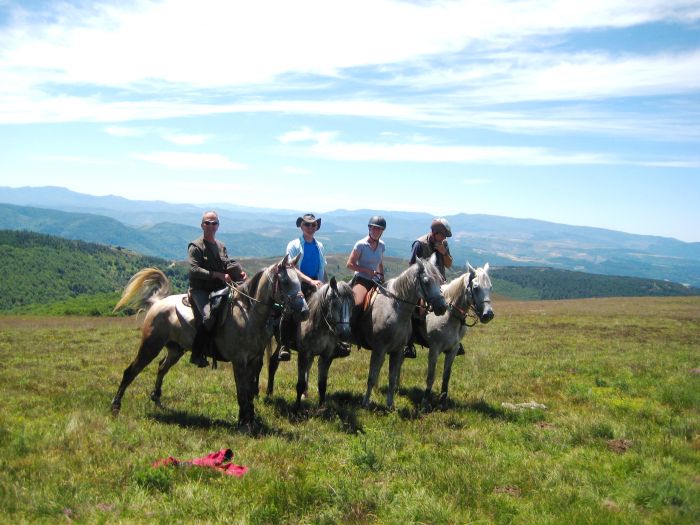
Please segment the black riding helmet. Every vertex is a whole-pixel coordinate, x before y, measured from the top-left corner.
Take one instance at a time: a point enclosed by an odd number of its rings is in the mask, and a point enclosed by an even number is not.
[[[372,226],[376,226],[382,228],[382,230],[386,229],[386,223],[385,219],[381,216],[375,215],[370,218],[368,223],[368,227]]]

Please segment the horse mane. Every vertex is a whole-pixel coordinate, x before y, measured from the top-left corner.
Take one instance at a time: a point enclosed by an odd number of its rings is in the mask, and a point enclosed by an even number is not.
[[[236,298],[243,302],[246,307],[251,307],[251,299],[247,296],[255,297],[257,293],[263,273],[268,269],[264,268],[255,274],[255,275],[244,282],[239,288],[239,292],[236,296]]]
[[[405,297],[410,295],[415,287],[415,282],[418,275],[418,265],[416,264],[411,265],[398,276],[390,280],[387,285],[392,287],[393,293],[400,297]],[[442,277],[436,266],[426,259],[420,259],[423,263],[425,272],[432,278],[441,281]]]
[[[481,267],[476,269],[476,273],[475,277],[477,284],[481,287],[487,288],[491,288],[491,281],[485,269]]]
[[[468,279],[468,273],[459,276],[443,286],[443,296],[448,303],[457,303],[460,298],[464,296],[467,287]]]

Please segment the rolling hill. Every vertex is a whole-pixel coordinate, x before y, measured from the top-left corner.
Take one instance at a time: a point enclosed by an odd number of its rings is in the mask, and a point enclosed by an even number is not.
[[[448,217],[454,234],[449,243],[458,265],[489,263],[496,266],[522,266],[545,267],[605,275],[619,275],[669,281],[700,286],[700,243],[688,243],[664,237],[636,235],[596,228],[563,225],[542,221],[485,215],[458,214]],[[198,224],[204,207],[155,201],[133,201],[113,196],[97,197],[71,192],[63,188],[14,188],[0,187],[0,206],[0,228],[23,229],[128,248],[139,253],[175,260],[183,258],[187,242],[200,234]],[[222,204],[215,206],[222,220],[219,236],[237,257],[271,257],[284,253],[287,242],[298,234],[294,219],[303,212],[249,208]],[[378,210],[337,210],[323,214],[323,226],[317,235],[325,244],[327,253],[347,254],[355,241],[366,232],[366,220]],[[407,258],[412,240],[427,232],[432,216],[422,213],[378,211],[386,217],[389,225],[384,237],[388,256]]]
[[[0,262],[5,270],[4,278],[0,282],[0,312],[18,312],[46,314],[71,314],[108,315],[129,278],[140,269],[150,266],[162,268],[171,281],[174,294],[184,292],[187,287],[187,266],[184,262],[172,263],[162,259],[140,255],[121,249],[36,233],[0,230]],[[700,290],[668,282],[635,278],[603,276],[547,268],[508,267],[492,269],[491,273],[496,297],[506,297],[516,299],[561,299],[622,296],[659,296],[700,295]],[[348,280],[351,274],[345,267],[345,257],[331,254],[328,258],[328,273],[342,280]],[[245,258],[240,261],[250,274],[278,260],[274,258]],[[406,260],[388,256],[385,266],[388,278],[398,275],[406,266]],[[455,277],[461,270],[456,268],[447,278]]]

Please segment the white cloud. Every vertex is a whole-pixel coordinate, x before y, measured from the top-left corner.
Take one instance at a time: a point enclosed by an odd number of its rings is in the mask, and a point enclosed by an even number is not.
[[[173,133],[163,133],[162,138],[172,143],[183,146],[198,145],[204,144],[206,142],[211,139],[211,135],[203,134],[195,134]]]
[[[247,167],[243,164],[235,162],[220,154],[193,153],[177,152],[154,152],[146,154],[134,154],[133,157],[148,162],[164,166],[169,168],[183,170],[241,170]]]
[[[141,137],[149,133],[149,130],[141,128],[118,126],[109,126],[104,128],[104,130],[107,134],[118,137]]]

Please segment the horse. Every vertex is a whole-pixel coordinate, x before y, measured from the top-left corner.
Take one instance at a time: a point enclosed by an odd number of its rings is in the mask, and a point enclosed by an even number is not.
[[[275,304],[281,304],[302,318],[308,317],[308,306],[301,291],[300,282],[294,265],[298,260],[290,261],[287,255],[282,260],[261,270],[239,287],[232,286],[230,303],[215,330],[215,344],[219,353],[217,359],[231,362],[234,375],[239,412],[239,426],[250,425],[254,422],[254,410],[253,399],[258,392],[258,379],[262,365],[265,346],[270,336],[266,326]],[[128,304],[135,304],[146,310],[141,341],[137,355],[124,371],[122,380],[111,405],[113,413],[118,414],[125,390],[143,369],[166,347],[168,352],[159,364],[155,387],[150,396],[156,404],[160,404],[162,381],[169,370],[183,355],[185,349],[191,348],[195,333],[195,321],[192,308],[183,304],[185,294],[169,295],[170,282],[159,269],[147,268],[139,272],[132,277],[115,309],[119,309]]]
[[[356,342],[370,349],[371,354],[366,393],[361,406],[368,409],[372,391],[377,384],[379,373],[387,354],[389,354],[389,384],[386,400],[387,409],[392,410],[394,406],[394,393],[400,381],[400,372],[403,359],[403,351],[411,333],[411,314],[422,298],[430,309],[438,315],[446,313],[447,305],[441,291],[442,277],[436,266],[430,261],[418,259],[415,264],[411,265],[398,276],[388,281],[385,286],[378,284],[377,293],[366,311],[362,314],[357,323],[358,337]]]
[[[319,406],[323,406],[325,402],[328,374],[333,358],[334,349],[340,341],[350,341],[350,318],[354,302],[353,290],[347,282],[338,282],[333,276],[329,282],[323,285],[310,296],[308,300],[310,314],[308,319],[301,322],[298,355],[298,379],[296,387],[296,409],[300,407],[302,398],[308,387],[309,373],[315,357],[319,356],[318,367],[318,380]],[[267,396],[272,395],[274,387],[274,376],[279,364],[274,355],[268,359],[268,371]]]
[[[420,334],[429,345],[426,385],[422,403],[424,407],[429,406],[432,389],[435,378],[435,371],[438,358],[441,353],[445,354],[441,391],[439,399],[442,407],[446,407],[452,365],[459,349],[460,342],[466,333],[468,328],[478,321],[485,324],[495,317],[490,300],[491,282],[488,274],[489,264],[476,269],[467,263],[467,271],[441,287],[443,295],[448,303],[448,314],[439,316],[432,312],[427,313],[425,327]],[[466,324],[471,312],[476,319],[473,324]]]

